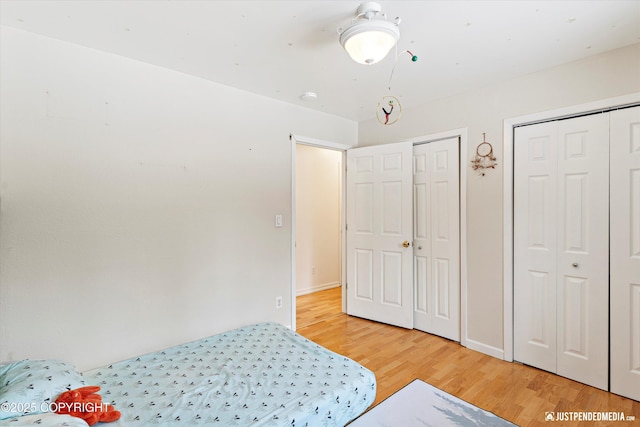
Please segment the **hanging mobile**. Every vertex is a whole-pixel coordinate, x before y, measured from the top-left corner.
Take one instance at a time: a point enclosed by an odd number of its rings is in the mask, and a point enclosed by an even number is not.
[[[379,122],[384,125],[391,125],[397,122],[401,116],[402,108],[400,101],[394,96],[387,95],[382,97],[378,104],[376,112],[376,116]]]
[[[481,176],[485,176],[484,170],[489,168],[494,169],[497,164],[496,159],[493,153],[493,149],[491,144],[486,141],[486,133],[483,133],[483,142],[478,145],[476,149],[476,153],[475,157],[471,162],[473,170],[478,170]]]
[[[382,97],[377,106],[376,113],[376,117],[379,123],[383,125],[391,125],[396,123],[400,118],[402,111],[402,105],[397,97],[391,95],[387,95]],[[391,81],[399,59],[398,56],[390,75],[388,87],[389,93],[391,90]],[[408,50],[401,53],[406,53],[410,55],[412,62],[417,62],[418,57]]]

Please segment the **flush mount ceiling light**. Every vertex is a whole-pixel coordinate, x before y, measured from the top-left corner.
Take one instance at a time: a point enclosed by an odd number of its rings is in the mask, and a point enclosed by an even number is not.
[[[376,63],[382,60],[396,43],[400,36],[398,25],[401,19],[397,17],[393,23],[386,20],[386,15],[381,12],[381,6],[375,2],[364,2],[358,7],[355,18],[350,26],[344,30],[338,29],[340,42],[344,49],[348,52],[352,59],[359,63],[368,65]]]

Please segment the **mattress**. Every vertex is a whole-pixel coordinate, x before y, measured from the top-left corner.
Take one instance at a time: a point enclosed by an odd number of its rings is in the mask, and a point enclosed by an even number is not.
[[[349,358],[330,351],[279,324],[263,323],[242,328],[99,368],[83,373],[86,383],[100,386],[103,401],[113,404],[122,414],[121,420],[108,425],[115,427],[156,425],[175,426],[207,425],[212,426],[342,426],[366,410],[376,398],[376,380],[372,372]]]

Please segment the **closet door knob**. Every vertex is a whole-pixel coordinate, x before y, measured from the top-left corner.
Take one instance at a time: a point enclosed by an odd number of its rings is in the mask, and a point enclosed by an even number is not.
[[[410,242],[408,241],[404,241],[402,244],[402,245],[404,248],[408,248],[410,246]]]
[[[572,263],[572,265],[574,268],[578,268],[579,266],[579,264],[577,263]]]

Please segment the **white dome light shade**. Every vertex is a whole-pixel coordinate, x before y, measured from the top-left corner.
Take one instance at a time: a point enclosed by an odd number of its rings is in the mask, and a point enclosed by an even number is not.
[[[349,27],[340,34],[340,42],[344,48],[355,61],[362,64],[373,64],[383,59],[399,39],[400,33],[397,26],[387,21],[381,20],[368,20],[358,22]]]

